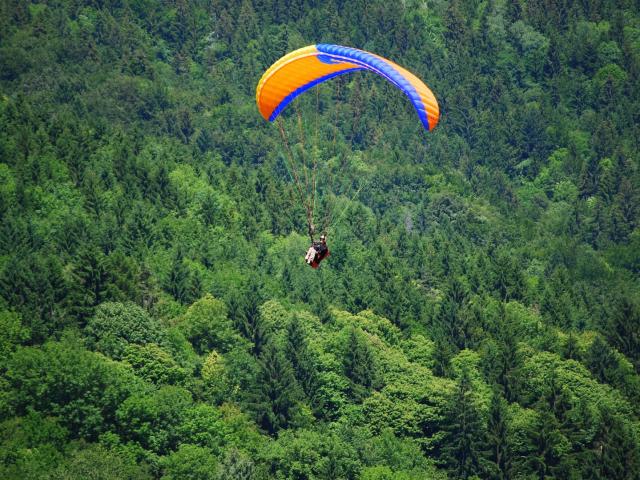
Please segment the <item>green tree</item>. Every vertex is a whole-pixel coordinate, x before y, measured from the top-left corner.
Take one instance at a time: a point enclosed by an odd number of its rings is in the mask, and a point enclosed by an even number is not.
[[[292,319],[287,326],[285,354],[292,366],[295,377],[297,381],[307,396],[312,396],[317,383],[316,376],[316,366],[313,355],[302,321],[298,316],[294,315]]]
[[[66,282],[64,278],[60,261],[57,257],[40,254],[22,256],[12,255],[8,260],[0,273],[0,291],[4,300],[21,314],[27,327],[31,330],[33,342],[43,342],[53,331],[58,331],[67,325],[73,323],[66,314],[67,298]]]
[[[174,257],[171,269],[169,272],[165,282],[165,289],[177,300],[182,303],[187,303],[189,296],[189,292],[191,279],[190,272],[184,261],[184,257],[181,249],[180,248]]]
[[[266,345],[259,358],[260,366],[251,407],[255,413],[258,424],[268,433],[273,434],[288,426],[295,425],[296,418],[300,413],[300,401],[302,392],[296,381],[291,365],[280,348],[277,347],[274,341],[270,341]]]
[[[254,478],[254,464],[252,460],[237,449],[235,448],[231,448],[221,461],[218,467],[218,480],[250,480]]]
[[[345,347],[343,361],[344,371],[351,384],[351,395],[357,401],[362,401],[368,394],[376,379],[376,370],[373,353],[364,334],[353,326],[349,331]]]
[[[619,350],[633,361],[636,367],[636,371],[640,371],[640,306],[636,303],[631,295],[623,294],[614,302],[608,315],[607,314],[606,336]]]
[[[256,357],[260,354],[268,338],[268,332],[262,319],[259,307],[262,303],[263,299],[257,282],[253,281],[244,292],[237,292],[232,295],[230,302],[230,316],[233,321],[236,328],[240,331],[243,336],[253,344],[252,351]]]
[[[454,393],[450,399],[443,425],[445,436],[443,440],[442,457],[455,475],[461,478],[468,478],[480,472],[482,442],[485,434],[485,426],[483,422],[483,416],[476,405],[475,394],[468,368],[463,368]]]
[[[288,430],[281,433],[276,442],[267,445],[263,453],[266,463],[275,476],[280,476],[284,478],[317,478],[321,479],[356,478],[359,468],[359,464],[355,447],[349,443],[338,434],[331,431],[317,431],[302,429],[295,431]]]
[[[567,460],[567,455],[569,447],[567,440],[560,431],[558,423],[553,413],[544,408],[537,413],[539,413],[538,422],[534,425],[534,429],[527,432],[529,439],[531,449],[522,463],[522,467],[529,469],[538,478],[543,479],[550,476],[555,476],[561,474],[566,468],[563,462]]]
[[[161,343],[164,335],[159,323],[142,308],[135,304],[129,303],[106,302],[98,306],[93,317],[89,319],[84,331],[88,338],[90,343],[96,350],[116,359],[121,359],[128,344],[134,344],[143,345],[147,343]]]
[[[161,464],[162,472],[162,479],[171,480],[185,479],[188,480],[216,480],[219,478],[216,472],[217,468],[217,460],[210,450],[195,445],[185,444],[181,444],[177,450],[162,458]]]
[[[6,362],[14,351],[22,344],[30,338],[30,330],[24,326],[19,315],[13,312],[4,310],[0,310],[0,359],[2,363]]]
[[[156,344],[151,343],[146,345],[129,344],[125,348],[122,356],[122,360],[132,366],[137,375],[147,381],[158,385],[163,384],[177,385],[182,384],[186,381],[188,375],[188,371],[178,365],[176,361],[172,358],[171,354]]]
[[[23,417],[15,417],[0,423],[0,475],[6,479],[36,478],[44,471],[49,471],[55,468],[64,458],[64,449],[69,439],[69,431],[61,426],[56,418],[48,417],[31,410]]]
[[[134,441],[142,447],[163,456],[178,447],[182,440],[179,433],[186,411],[192,404],[192,397],[189,392],[179,387],[171,386],[164,386],[153,392],[138,393],[130,396],[119,405],[116,414],[117,423],[122,434],[123,440]]]
[[[114,480],[124,478],[135,480],[143,480],[152,479],[151,468],[146,464],[136,462],[133,458],[123,455],[116,451],[108,449],[98,444],[89,444],[82,448],[76,449],[55,469],[50,473],[48,478],[59,480],[70,480],[80,478],[90,478],[98,480]]]
[[[224,357],[214,350],[209,353],[205,359],[202,365],[201,373],[204,384],[205,392],[205,396],[215,403],[220,403],[231,398],[233,389],[238,386],[229,376],[228,368]]]
[[[615,380],[619,364],[618,360],[613,350],[601,336],[596,336],[590,346],[587,352],[586,357],[587,366],[600,382],[605,383]]]
[[[107,290],[108,276],[108,271],[105,263],[106,259],[105,255],[95,247],[90,249],[77,253],[75,264],[71,274],[73,292],[69,299],[70,309],[79,319],[83,321],[92,315],[96,306],[109,299]]]
[[[31,409],[46,415],[56,416],[60,418],[60,424],[68,429],[72,438],[83,438],[93,440],[115,423],[116,411],[129,396],[143,388],[143,383],[135,377],[129,368],[108,359],[103,356],[83,349],[80,342],[67,339],[65,342],[48,342],[42,348],[22,347],[18,349],[7,364],[4,376],[5,400],[12,413],[21,416]]]
[[[631,479],[636,477],[640,471],[640,453],[637,436],[630,429],[629,425],[618,416],[604,407],[593,445],[596,453],[596,458],[592,460],[593,464],[591,474],[594,478],[603,479],[608,478]]]
[[[507,425],[508,420],[507,413],[506,402],[498,391],[494,391],[488,417],[486,433],[486,437],[484,441],[485,446],[483,467],[490,478],[503,479],[509,478],[509,473],[511,470],[511,454],[509,446],[508,426]]]
[[[192,344],[198,353],[203,354],[214,349],[222,353],[230,350],[242,340],[234,330],[233,326],[227,315],[227,309],[224,303],[208,294],[191,305],[179,321],[178,327]]]

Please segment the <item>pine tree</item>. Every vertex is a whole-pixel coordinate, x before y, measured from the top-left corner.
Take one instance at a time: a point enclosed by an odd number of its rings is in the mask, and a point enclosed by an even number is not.
[[[291,424],[298,409],[298,403],[301,397],[300,388],[296,381],[291,365],[274,341],[270,341],[265,346],[259,358],[260,370],[257,381],[254,407],[256,414],[256,419],[259,425],[270,434],[274,434]]]
[[[597,458],[595,465],[596,479],[601,480],[609,479],[632,480],[640,477],[640,451],[636,437],[631,430],[631,426],[607,407],[603,409],[599,428],[593,443]]]
[[[229,309],[230,317],[233,321],[236,328],[243,336],[253,344],[252,348],[252,352],[255,356],[259,356],[266,341],[269,334],[262,320],[259,307],[264,301],[259,289],[259,285],[257,280],[252,280],[250,284],[242,291],[232,294]]]
[[[473,335],[472,331],[476,320],[474,311],[470,308],[470,297],[467,285],[457,278],[453,278],[449,283],[444,300],[440,304],[436,317],[436,323],[435,328],[443,334],[443,340],[456,349],[461,349],[468,348],[473,346]]]
[[[562,462],[567,460],[563,457],[562,450],[558,448],[560,444],[566,441],[559,429],[558,421],[550,410],[543,404],[542,408],[538,410],[539,418],[532,430],[527,432],[531,444],[531,451],[524,457],[522,467],[526,468],[535,473],[536,477],[542,480],[549,478],[554,478],[562,468]]]
[[[501,395],[496,389],[493,394],[489,414],[486,435],[485,439],[484,464],[483,468],[487,473],[490,478],[501,480],[509,478],[509,473],[511,465],[511,461],[508,440],[506,402]]]
[[[93,309],[99,304],[107,299],[108,291],[107,289],[109,273],[107,269],[106,258],[104,254],[96,248],[90,248],[81,250],[76,257],[76,261],[72,271],[72,285],[71,294],[68,301],[70,310],[76,315],[79,320],[83,321],[93,314]]]
[[[322,323],[326,323],[330,321],[332,317],[331,313],[330,308],[329,298],[325,292],[321,284],[311,297],[311,307],[314,314],[318,316],[318,317]]]
[[[564,358],[576,360],[580,360],[580,353],[578,344],[578,340],[573,332],[569,332],[566,342],[562,350],[562,355],[563,353]]]
[[[500,372],[497,380],[503,389],[505,397],[509,401],[516,401],[516,387],[517,383],[514,379],[516,370],[518,366],[517,343],[517,339],[511,330],[507,329],[500,337]]]
[[[445,36],[454,48],[458,48],[463,47],[466,42],[469,38],[469,30],[463,14],[461,10],[461,5],[459,1],[455,1],[450,3],[445,13],[444,19],[444,23],[446,27]]]
[[[441,451],[442,458],[454,474],[460,478],[468,478],[479,473],[482,450],[482,440],[486,434],[481,415],[475,403],[475,396],[469,370],[465,367],[462,371],[460,377],[457,382],[455,391],[448,404],[443,427],[445,434]]]
[[[619,363],[612,349],[602,337],[596,336],[589,349],[586,356],[586,362],[589,369],[600,382],[605,383],[615,380],[616,372]]]
[[[191,303],[201,298],[204,290],[204,286],[202,276],[199,272],[200,271],[196,271],[191,275],[186,298],[187,302],[185,303]]]
[[[190,273],[184,262],[184,257],[180,248],[175,255],[171,269],[165,283],[166,290],[177,300],[182,303],[188,303],[189,296]]]
[[[116,251],[109,254],[105,259],[105,268],[108,273],[108,282],[106,286],[106,298],[113,301],[132,301],[138,303],[141,301],[141,284],[142,276],[140,267],[134,259],[125,255],[120,251]]]
[[[610,309],[607,315],[607,324],[604,332],[612,343],[625,355],[635,363],[636,370],[640,372],[640,306],[633,299],[631,295],[625,293],[618,298]]]
[[[451,367],[451,360],[454,354],[454,347],[445,339],[440,335],[435,338],[434,361],[434,368],[433,370],[435,375],[443,377],[447,377],[450,373]]]
[[[285,349],[286,356],[291,363],[297,382],[299,383],[306,395],[311,396],[313,393],[315,381],[315,371],[316,367],[314,361],[308,342],[299,317],[294,316],[292,320],[287,326],[287,341]]]
[[[613,239],[618,242],[627,242],[630,234],[638,224],[638,213],[640,210],[638,207],[638,196],[637,187],[634,186],[630,178],[625,177],[621,179],[618,191],[614,198],[614,203],[612,211],[614,224]]]
[[[0,274],[0,294],[2,302],[6,302],[22,315],[26,325],[31,329],[33,342],[42,342],[51,334],[62,329],[65,324],[71,323],[65,307],[69,307],[69,298],[72,294],[67,287],[67,281],[63,275],[62,266],[56,257],[37,254],[21,258],[14,256],[6,263]]]
[[[375,370],[373,354],[363,334],[354,327],[349,331],[343,362],[345,374],[351,381],[351,389],[352,395],[356,401],[360,401],[367,395],[375,380]]]
[[[246,48],[247,44],[251,39],[255,39],[257,36],[256,34],[258,30],[258,22],[257,17],[250,0],[244,0],[239,10],[236,34],[235,43],[239,48]]]
[[[522,6],[520,0],[509,0],[506,7],[507,13],[507,17],[509,21],[514,22],[520,20],[522,16]]]

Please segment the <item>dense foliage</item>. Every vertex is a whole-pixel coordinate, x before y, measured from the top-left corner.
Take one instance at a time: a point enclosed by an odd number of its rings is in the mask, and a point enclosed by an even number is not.
[[[409,0],[405,1],[203,0],[58,0],[43,2],[0,0],[0,476],[4,479],[219,479],[638,479],[640,472],[640,7],[639,1]],[[432,87],[441,104],[442,120],[433,133],[425,134],[406,99],[379,77],[357,72],[297,101],[311,146],[297,138],[295,113],[289,113],[290,141],[299,153],[312,147],[323,165],[342,161],[345,167],[331,188],[340,207],[328,240],[333,254],[316,272],[304,265],[306,221],[286,168],[286,152],[278,133],[255,110],[254,88],[264,69],[291,49],[321,42],[349,45],[379,53],[414,71]]]

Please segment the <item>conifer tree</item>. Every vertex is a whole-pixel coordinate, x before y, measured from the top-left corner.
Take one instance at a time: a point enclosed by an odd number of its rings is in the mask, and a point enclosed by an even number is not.
[[[488,418],[486,436],[484,441],[485,449],[483,453],[483,468],[487,473],[488,477],[493,479],[502,480],[509,478],[509,474],[511,466],[511,462],[509,446],[506,403],[499,391],[494,390]]]
[[[315,368],[313,356],[310,350],[308,341],[300,320],[298,316],[294,316],[291,322],[287,325],[285,355],[291,363],[296,379],[306,395],[311,396],[313,393],[313,389],[315,381]]]
[[[598,381],[605,383],[614,380],[618,366],[618,360],[613,351],[606,341],[600,336],[596,336],[588,350],[586,359],[587,365]]]
[[[256,413],[256,418],[259,425],[270,434],[274,434],[290,425],[293,421],[298,409],[298,403],[301,397],[300,388],[296,381],[291,365],[275,341],[269,341],[264,347],[259,357],[260,367],[256,385],[257,390],[254,394],[254,403],[253,407]]]
[[[232,320],[237,330],[248,340],[253,344],[251,351],[255,356],[259,356],[266,341],[269,334],[262,320],[259,307],[264,301],[259,289],[259,285],[257,280],[252,280],[250,284],[244,289],[240,291],[232,293],[229,305],[229,316]]]
[[[468,478],[479,473],[481,464],[482,446],[482,441],[486,434],[482,417],[475,403],[475,396],[469,370],[466,366],[462,371],[457,383],[456,388],[448,404],[443,427],[445,434],[441,451],[442,457],[454,474],[460,478]]]
[[[84,320],[92,315],[94,308],[99,304],[107,299],[107,286],[109,273],[106,267],[106,259],[103,253],[96,248],[89,248],[78,253],[72,275],[73,283],[72,294],[69,299],[70,309],[80,320]]]
[[[375,380],[375,368],[373,354],[363,334],[353,327],[349,332],[345,348],[345,352],[343,360],[344,370],[346,375],[351,382],[351,392],[356,401],[360,401],[367,395]]]
[[[575,334],[573,332],[569,332],[565,345],[564,345],[562,353],[565,358],[570,359],[578,360],[580,356],[580,353],[578,345],[578,341]]]
[[[165,287],[170,294],[177,300],[182,303],[187,303],[189,299],[189,292],[190,276],[189,271],[184,262],[184,257],[181,249],[179,249],[174,256],[172,267],[166,280]]]
[[[597,459],[594,466],[595,473],[594,477],[599,480],[610,479],[631,480],[640,477],[640,452],[635,434],[631,430],[629,425],[607,407],[605,407],[602,412],[598,431],[594,439],[594,446]]]
[[[568,460],[565,455],[567,446],[566,438],[561,434],[557,420],[552,412],[543,404],[541,409],[537,411],[539,415],[538,421],[534,424],[532,429],[527,432],[531,448],[520,467],[527,469],[536,475],[537,478],[542,479],[553,477],[558,474],[564,469],[563,461]]]
[[[450,364],[455,350],[446,339],[442,338],[442,335],[438,335],[435,340],[434,357],[434,374],[440,376],[445,377],[450,374],[451,366]]]
[[[625,355],[635,363],[636,371],[640,372],[640,305],[635,302],[631,294],[625,292],[617,299],[609,310],[607,317],[607,323],[604,332],[609,340]]]

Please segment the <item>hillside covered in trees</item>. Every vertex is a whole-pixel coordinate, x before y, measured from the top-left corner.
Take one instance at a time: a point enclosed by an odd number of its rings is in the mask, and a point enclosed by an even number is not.
[[[405,0],[241,0],[57,0],[42,2],[0,0],[0,479],[329,479],[640,479],[640,2],[632,0]],[[290,50],[321,42],[352,46],[380,54],[411,70],[431,87],[440,104],[441,120],[433,132],[425,133],[405,96],[377,76],[358,71],[317,87],[287,110],[288,143],[257,112],[254,89],[265,69]],[[311,150],[326,171],[341,174],[324,183],[322,202],[338,206],[328,237],[332,255],[315,271],[302,259],[308,246],[304,213],[287,170],[287,148],[300,155]]]

